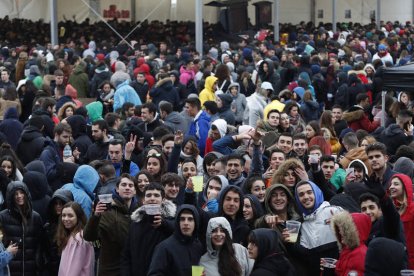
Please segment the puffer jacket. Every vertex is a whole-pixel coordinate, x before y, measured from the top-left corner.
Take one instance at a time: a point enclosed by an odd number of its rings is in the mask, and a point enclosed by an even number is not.
[[[171,201],[165,199],[161,205],[161,215],[163,219],[161,226],[157,228],[152,227],[152,218],[145,213],[145,205],[135,210],[131,216],[132,221],[130,225],[127,238],[121,256],[121,276],[146,276],[148,272],[154,250],[159,243],[169,237],[174,232],[173,219],[176,214],[176,205]]]
[[[88,219],[91,215],[92,209],[92,205],[94,198],[94,191],[97,185],[99,180],[99,176],[95,169],[88,165],[81,165],[77,170],[73,179],[73,183],[66,184],[61,188],[68,190],[72,192],[75,202],[79,203],[84,211]]]
[[[339,163],[341,164],[342,168],[348,168],[349,165],[352,161],[357,159],[363,162],[365,166],[368,170],[368,174],[366,175],[371,175],[371,167],[368,162],[368,157],[365,151],[362,147],[358,147],[348,151],[345,155],[340,161]]]
[[[200,262],[200,266],[203,266],[206,274],[206,276],[215,275],[219,275],[218,266],[219,259],[220,255],[219,251],[214,249],[211,240],[212,233],[214,229],[220,227],[226,230],[226,235],[229,235],[232,239],[232,234],[231,227],[228,221],[223,217],[218,217],[214,218],[211,218],[208,223],[206,235],[207,252],[201,257]],[[249,258],[247,249],[239,244],[233,242],[233,247],[235,254],[236,259],[237,259],[242,270],[241,276],[246,276],[250,275],[252,269],[254,264],[253,260]]]
[[[240,85],[237,83],[231,83],[228,89],[227,94],[231,95],[233,99],[233,103],[232,104],[234,108],[235,106],[235,113],[234,111],[235,117],[236,123],[237,123],[241,124],[243,120],[244,111],[247,105],[246,96],[240,93]],[[237,93],[235,96],[231,94],[230,89],[233,87],[237,87]]]
[[[340,256],[337,262],[335,271],[337,276],[347,276],[350,271],[354,271],[358,272],[358,275],[364,275],[365,267],[365,260],[367,249],[365,242],[367,241],[371,228],[371,220],[366,214],[356,213],[349,214],[348,212],[344,211],[334,215],[331,221],[332,229],[336,236],[338,242],[338,246],[340,250]]]
[[[3,228],[3,232],[4,236],[3,243],[8,245],[12,242],[15,243],[20,242],[19,249],[16,255],[9,264],[11,275],[16,276],[22,275],[27,276],[31,275],[35,276],[40,270],[41,263],[37,262],[36,255],[41,253],[41,243],[43,234],[42,227],[42,221],[40,215],[32,209],[31,199],[29,191],[26,185],[20,181],[15,181],[8,184],[7,195],[7,204],[8,208],[0,212],[0,223]],[[25,214],[26,223],[23,223],[18,207],[17,207],[14,199],[14,195],[17,190],[21,190],[25,195],[25,200],[28,208]]]
[[[171,78],[165,78],[160,80],[159,80],[149,93],[149,96],[152,98],[152,102],[156,105],[157,109],[159,104],[162,101],[166,101],[172,104],[174,106],[172,107],[178,106],[180,102],[180,98],[178,93],[174,86],[173,85]]]
[[[366,130],[369,133],[374,131],[380,124],[380,122],[378,121],[371,122],[366,114],[362,108],[358,106],[352,106],[348,111],[343,113],[343,118],[348,124],[348,125],[354,132],[360,129]]]

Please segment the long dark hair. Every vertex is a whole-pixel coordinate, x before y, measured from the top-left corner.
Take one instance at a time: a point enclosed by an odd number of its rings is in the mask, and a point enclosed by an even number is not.
[[[242,270],[240,265],[235,255],[235,251],[233,247],[232,238],[231,240],[230,235],[226,229],[222,228],[226,234],[225,241],[221,247],[219,251],[218,270],[220,275],[223,276],[229,276],[240,275],[242,274]]]
[[[75,227],[71,230],[66,229],[63,224],[62,221],[61,216],[60,218],[56,235],[55,240],[58,246],[59,250],[59,252],[62,252],[66,246],[71,236],[75,236],[77,233],[81,232],[86,224],[87,221],[86,216],[82,208],[78,203],[72,201],[65,204],[62,209],[62,214],[64,209],[69,208],[73,208],[71,209],[75,212],[77,219],[77,223]]]
[[[4,155],[0,160],[0,168],[5,160],[11,163],[12,167],[12,171],[10,175],[8,178],[13,181],[16,180],[16,165],[15,160],[12,156],[8,155]]]

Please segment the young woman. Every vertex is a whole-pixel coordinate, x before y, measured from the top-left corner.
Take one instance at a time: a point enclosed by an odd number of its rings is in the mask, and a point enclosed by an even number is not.
[[[299,105],[296,101],[291,101],[285,105],[284,112],[289,115],[289,122],[290,126],[292,126],[294,130],[298,132],[302,132],[304,130],[304,126],[305,124],[303,120],[302,116],[300,112]]]
[[[280,114],[280,122],[278,128],[280,133],[287,132],[292,132],[292,127],[290,125],[290,121],[288,113],[282,112]]]
[[[372,144],[378,141],[373,136],[369,135],[367,136],[365,136],[360,142],[360,147],[364,148],[364,149],[370,144]]]
[[[87,220],[82,208],[77,202],[69,202],[63,206],[61,217],[58,227],[56,239],[61,255],[61,259],[59,269],[59,276],[68,276],[72,275],[87,276],[94,276],[94,250],[92,245],[83,239],[83,229]]]
[[[414,269],[414,236],[411,234],[414,230],[414,213],[413,192],[412,181],[407,175],[403,174],[395,174],[391,179],[388,190],[394,204],[400,215],[401,220],[403,224],[406,241],[406,245],[408,253],[408,263],[409,269]]]
[[[196,160],[196,164],[197,170],[198,175],[203,175],[204,171],[203,170],[203,159],[200,155],[200,152],[196,141],[192,138],[188,138],[187,140],[186,138],[182,144],[182,150],[180,154],[180,157],[182,160],[186,158],[192,158]]]
[[[285,185],[292,193],[294,190],[294,188],[297,183],[302,180],[309,180],[303,164],[301,161],[295,158],[291,158],[286,160],[283,164],[280,165],[278,170],[275,173],[272,179],[272,184],[277,184],[277,183]]]
[[[313,137],[320,136],[321,134],[321,130],[318,122],[316,121],[311,121],[306,125],[305,130],[305,134],[308,141],[309,142]]]
[[[73,201],[73,197],[72,193],[68,190],[59,189],[54,192],[51,200],[48,205],[48,210],[47,219],[44,228],[47,238],[47,255],[49,263],[48,262],[47,270],[50,276],[54,276],[58,275],[60,260],[60,255],[58,251],[58,247],[55,238],[59,222],[60,214],[61,216],[63,206],[68,202]]]
[[[163,154],[161,153],[152,153],[154,154],[149,154],[144,161],[144,165],[143,168],[147,170],[152,177],[153,177],[154,181],[160,183],[161,177],[161,175],[165,173],[167,170],[167,163]]]
[[[68,103],[63,104],[61,108],[58,110],[58,114],[57,114],[60,121],[73,115],[76,109],[76,105],[75,104],[71,102],[66,102]]]
[[[250,275],[253,265],[253,261],[249,259],[247,249],[241,245],[232,242],[232,232],[230,224],[226,218],[222,217],[216,217],[210,219],[208,223],[206,235],[207,252],[200,258],[200,266],[204,267],[205,276],[213,276],[217,275],[226,276],[246,276]]]
[[[280,242],[278,234],[273,230],[260,228],[252,231],[249,236],[248,251],[250,260],[254,258],[255,262],[251,276],[291,276],[296,275],[294,268],[288,259],[284,256],[284,252],[280,247]]]
[[[14,181],[9,183],[7,193],[7,209],[0,212],[0,223],[3,227],[4,240],[4,244],[7,244],[19,242],[21,244],[15,257],[10,264],[10,275],[37,275],[37,272],[41,270],[43,265],[42,263],[37,262],[37,256],[43,256],[41,255],[37,255],[36,252],[42,254],[41,248],[43,227],[40,215],[32,210],[31,200],[29,191],[26,185],[20,181]]]
[[[264,207],[264,203],[265,197],[266,187],[265,183],[261,177],[259,176],[252,176],[247,179],[246,179],[245,183],[243,187],[244,191],[243,190],[244,194],[252,194],[257,197],[257,198],[260,202],[262,205],[262,207]]]
[[[262,206],[260,202],[257,197],[251,194],[245,194],[244,196],[243,209],[243,215],[245,219],[248,223],[250,229],[255,229],[255,224],[257,219],[261,217],[264,214]]]
[[[138,189],[137,188],[136,194],[138,201],[138,205],[141,206],[142,206],[143,201],[144,197],[144,190],[147,185],[151,182],[153,182],[153,178],[149,171],[145,170],[141,170],[135,177],[137,181],[137,185]]]
[[[334,124],[335,119],[334,119],[332,115],[332,111],[328,110],[325,110],[322,114],[320,120],[320,125],[321,129],[324,128],[328,130],[327,132],[325,129],[326,137],[330,136],[328,140],[328,138],[325,139],[330,143],[332,153],[339,154],[339,153],[341,149],[341,145],[339,142],[339,140],[335,131]]]
[[[8,178],[12,181],[18,180],[16,178],[16,167],[14,159],[10,156],[8,155],[4,155],[0,160],[0,164],[1,168],[5,171]]]

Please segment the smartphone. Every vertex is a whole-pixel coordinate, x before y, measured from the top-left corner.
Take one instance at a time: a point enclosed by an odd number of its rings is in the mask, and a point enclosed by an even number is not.
[[[350,175],[348,176],[354,176],[355,175],[354,168],[349,168],[347,169],[346,170],[346,176]]]

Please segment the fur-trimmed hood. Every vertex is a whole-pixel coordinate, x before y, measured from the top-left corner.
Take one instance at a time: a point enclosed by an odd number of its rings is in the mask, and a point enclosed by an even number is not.
[[[343,118],[346,122],[350,123],[354,121],[360,120],[363,117],[365,113],[363,109],[354,109],[352,106],[351,109],[343,114]]]
[[[169,87],[173,87],[173,83],[171,78],[169,77],[165,77],[167,78],[164,78],[160,80],[156,83],[155,87],[160,87],[165,85],[165,86]]]
[[[331,222],[331,226],[336,236],[338,244],[339,249],[347,248],[352,250],[365,243],[369,236],[371,229],[371,221],[369,217],[365,214],[359,213],[351,213],[344,211],[338,213],[333,216]]]
[[[161,204],[161,216],[164,218],[171,218],[175,217],[177,209],[176,205],[171,201],[169,200],[164,200]],[[143,219],[145,214],[146,214],[145,209],[145,205],[139,208],[133,212],[131,216],[131,220],[135,222],[139,222]]]
[[[349,72],[348,70],[348,75],[353,74],[359,75],[363,75],[365,76],[367,75],[365,71],[363,70],[350,70]]]

